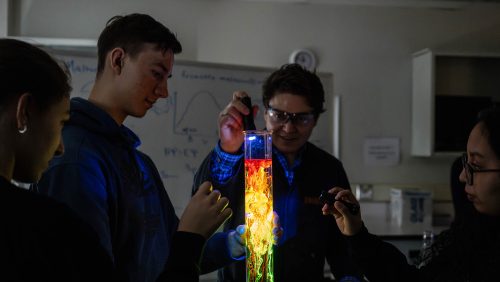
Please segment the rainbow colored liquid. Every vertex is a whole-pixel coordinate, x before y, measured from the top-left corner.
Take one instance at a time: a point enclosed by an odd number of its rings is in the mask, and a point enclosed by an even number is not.
[[[274,281],[273,272],[273,205],[272,182],[272,159],[245,159],[245,217],[246,231],[245,235],[246,239],[246,269],[247,273],[246,278],[247,282],[263,281],[270,282]]]

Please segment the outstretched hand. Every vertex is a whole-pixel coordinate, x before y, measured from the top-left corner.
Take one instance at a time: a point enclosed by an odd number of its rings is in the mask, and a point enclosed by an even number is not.
[[[343,203],[339,201],[335,201],[332,205],[324,204],[322,211],[324,215],[330,214],[334,216],[337,224],[340,230],[344,235],[351,236],[357,234],[360,230],[363,224],[362,225],[361,211],[356,214],[352,214],[349,210]],[[344,201],[355,204],[359,206],[358,202],[352,193],[349,189],[345,189],[338,187],[334,187],[327,192],[336,195],[335,199]]]
[[[208,239],[232,214],[232,210],[228,206],[229,201],[226,197],[222,197],[219,191],[213,189],[210,182],[206,181],[200,185],[199,189],[191,199],[184,211],[179,222],[178,231],[182,231],[200,234],[201,235]]]

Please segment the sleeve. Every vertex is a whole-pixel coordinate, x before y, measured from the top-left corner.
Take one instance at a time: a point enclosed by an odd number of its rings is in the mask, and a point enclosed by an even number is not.
[[[194,195],[201,184],[205,181],[211,181],[215,185],[219,186],[225,184],[237,173],[238,163],[243,157],[243,153],[235,154],[230,154],[225,152],[220,148],[220,144],[218,143],[212,152],[209,153],[200,166],[195,174],[194,179],[192,190],[192,195]]]
[[[224,191],[232,190],[228,187],[232,187],[232,181],[238,174],[243,153],[235,155],[223,152],[219,144],[214,149],[204,160],[198,169],[194,177],[192,192],[193,196],[204,181],[212,181],[215,188],[220,190],[225,196],[229,196]],[[225,222],[226,229],[224,232],[217,232],[207,240],[201,263],[201,273],[207,273],[227,265],[239,259],[231,257],[228,245],[228,235],[230,231],[227,227],[228,222]],[[225,180],[220,177],[219,172],[224,175]],[[221,183],[221,178],[223,183]]]
[[[237,154],[231,154],[224,152],[218,143],[215,148],[211,157],[211,167],[210,172],[212,181],[217,184],[223,184],[227,182],[231,177],[235,175],[234,169],[243,156],[241,148]]]
[[[339,160],[338,167],[336,170],[337,172],[337,178],[339,181],[339,186],[343,188],[346,188],[351,189],[349,180],[348,179],[347,175],[343,166],[341,162]]]
[[[99,243],[94,231],[84,222],[75,216],[72,221],[67,223],[64,228],[69,231],[76,231],[71,234],[67,234],[67,238],[61,240],[61,241],[66,240],[71,242],[68,246],[67,251],[69,252],[68,256],[68,260],[72,260],[72,268],[77,276],[74,281],[116,281],[114,275],[114,268],[111,257],[109,255]],[[74,226],[76,225],[81,225],[75,228],[70,228],[70,226]]]
[[[67,205],[82,219],[93,228],[97,234],[99,241],[107,252],[109,256],[113,258],[110,230],[109,213],[107,182],[103,171],[100,167],[98,160],[87,156],[84,161],[69,163],[59,162],[56,159],[54,163],[43,175],[36,188],[37,192],[47,195]]]
[[[350,251],[345,236],[340,231],[332,216],[328,223],[328,229],[331,236],[327,249],[326,259],[334,276],[341,281],[349,278],[354,279],[353,276],[360,281],[362,281],[362,272],[359,267],[355,262]],[[335,178],[332,185],[350,189],[349,180],[340,160],[335,159],[334,169],[335,173]]]
[[[213,235],[207,242],[202,259],[201,268],[202,273],[209,273],[229,264],[242,259],[243,258],[233,258],[230,254],[228,243],[228,235],[230,231],[225,232],[218,232]]]
[[[394,246],[369,233],[364,225],[359,233],[353,236],[346,236],[352,251],[352,255],[363,271],[366,277],[372,282],[382,281],[387,282],[406,281],[410,282],[417,281],[421,281],[419,270],[415,267],[408,264],[405,256]]]
[[[198,234],[178,231],[174,233],[171,250],[164,269],[157,280],[157,282],[177,281],[194,282],[199,281],[200,269],[200,259],[205,241],[204,237]]]
[[[329,240],[327,247],[327,254],[326,258],[330,267],[332,273],[338,281],[342,281],[342,278],[349,277],[356,277],[360,281],[362,281],[362,272],[359,266],[355,262],[354,258],[350,252],[348,243],[344,236],[337,230],[333,230],[333,232],[329,232],[329,234],[333,234]]]

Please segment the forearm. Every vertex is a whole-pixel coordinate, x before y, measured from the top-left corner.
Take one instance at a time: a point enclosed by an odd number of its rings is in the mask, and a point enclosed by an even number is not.
[[[199,281],[200,269],[200,260],[205,242],[205,238],[198,234],[187,232],[177,231],[173,237],[169,256],[166,263],[164,271],[160,275],[157,280],[158,282],[177,281]]]
[[[217,269],[227,265],[240,259],[232,257],[228,244],[228,238],[229,232],[217,232],[208,240],[204,250],[201,262],[201,273],[206,273],[211,272]]]
[[[405,256],[396,247],[369,233],[364,225],[359,233],[353,236],[346,237],[351,248],[353,257],[355,261],[360,267],[368,279],[372,282],[382,281],[386,282],[395,281],[418,281],[419,271],[413,266],[408,264]]]
[[[210,168],[210,173],[211,179],[214,184],[224,184],[232,177],[236,174],[236,169],[238,162],[244,157],[240,149],[236,154],[231,154],[223,151],[218,143],[213,152],[211,157]]]

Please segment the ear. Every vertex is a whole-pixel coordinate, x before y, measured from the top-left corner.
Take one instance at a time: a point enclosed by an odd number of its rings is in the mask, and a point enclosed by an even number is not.
[[[263,116],[266,123],[268,122],[268,120],[267,109],[265,108],[264,107]]]
[[[115,48],[109,52],[109,56],[108,60],[110,61],[110,65],[113,72],[113,73],[118,75],[121,74],[122,69],[124,65],[125,53],[124,49],[120,48]]]
[[[28,125],[29,115],[29,111],[28,107],[31,102],[32,96],[30,93],[23,93],[19,98],[17,102],[16,113],[16,125],[18,129],[18,130],[22,130],[24,128]]]
[[[254,119],[255,119],[258,113],[259,109],[258,105],[253,105],[252,107],[253,115]]]

